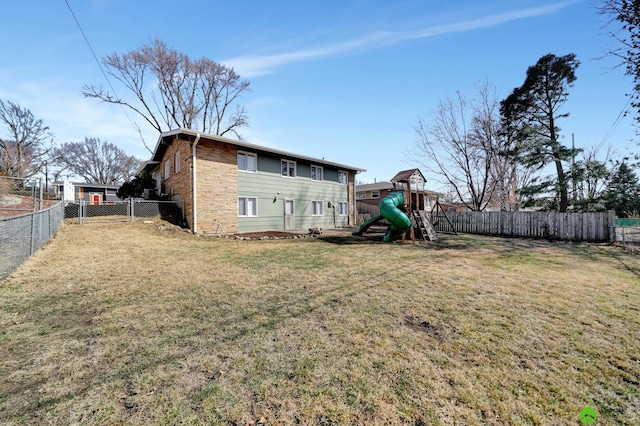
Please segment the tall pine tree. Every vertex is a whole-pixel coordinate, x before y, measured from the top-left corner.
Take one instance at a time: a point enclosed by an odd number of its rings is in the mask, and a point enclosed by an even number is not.
[[[551,163],[555,166],[556,178],[527,189],[539,194],[550,190],[555,192],[558,198],[557,207],[560,212],[566,211],[568,204],[568,179],[562,163],[568,161],[573,154],[572,149],[564,146],[560,141],[560,129],[557,124],[560,119],[568,117],[568,113],[560,112],[568,97],[568,90],[576,80],[575,71],[580,63],[574,54],[562,56],[547,54],[539,59],[535,65],[528,68],[524,84],[514,89],[511,95],[501,102],[501,113],[505,130],[516,137],[516,147],[509,153],[524,166],[540,170]]]

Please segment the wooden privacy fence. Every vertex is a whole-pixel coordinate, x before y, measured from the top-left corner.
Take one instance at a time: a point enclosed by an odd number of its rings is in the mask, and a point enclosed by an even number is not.
[[[615,212],[573,213],[543,212],[446,212],[451,224],[443,217],[432,217],[437,232],[451,232],[451,225],[456,232],[466,233],[521,237],[543,238],[574,241],[603,242],[615,242]]]

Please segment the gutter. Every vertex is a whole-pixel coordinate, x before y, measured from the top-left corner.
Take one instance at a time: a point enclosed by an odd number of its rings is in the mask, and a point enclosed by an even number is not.
[[[196,147],[201,137],[201,133],[197,133],[195,140],[192,146],[192,187],[193,191],[192,198],[193,220],[192,233],[197,235],[197,203],[196,172]]]

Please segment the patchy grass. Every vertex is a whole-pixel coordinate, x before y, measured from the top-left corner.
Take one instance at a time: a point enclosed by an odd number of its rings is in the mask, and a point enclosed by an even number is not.
[[[238,241],[199,237],[160,229],[157,224],[114,224],[66,225],[49,244],[0,285],[0,424],[118,424],[137,425],[264,424],[576,425],[581,407],[590,406],[598,409],[597,425],[634,425],[640,423],[640,258],[612,247],[466,236],[448,237],[426,245],[367,244],[338,236],[316,239],[265,241]]]

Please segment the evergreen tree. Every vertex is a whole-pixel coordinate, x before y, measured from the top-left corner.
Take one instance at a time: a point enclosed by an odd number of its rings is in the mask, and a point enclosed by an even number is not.
[[[539,59],[536,65],[529,67],[523,85],[514,89],[511,95],[501,102],[501,114],[505,131],[516,136],[516,148],[507,153],[518,160],[522,165],[539,170],[552,163],[555,167],[556,174],[554,179],[547,179],[542,182],[532,180],[533,185],[524,189],[523,194],[529,191],[533,195],[552,190],[558,195],[557,208],[560,212],[566,211],[568,206],[568,176],[564,169],[563,163],[568,161],[574,153],[572,149],[565,146],[560,142],[560,129],[558,125],[559,119],[566,118],[569,114],[560,111],[568,96],[568,90],[576,80],[575,71],[580,64],[575,55],[558,56],[547,54]]]
[[[624,162],[622,162],[610,179],[604,198],[605,198],[605,208],[615,210],[617,216],[623,218],[635,213],[640,212],[640,181],[638,177],[630,167]]]

